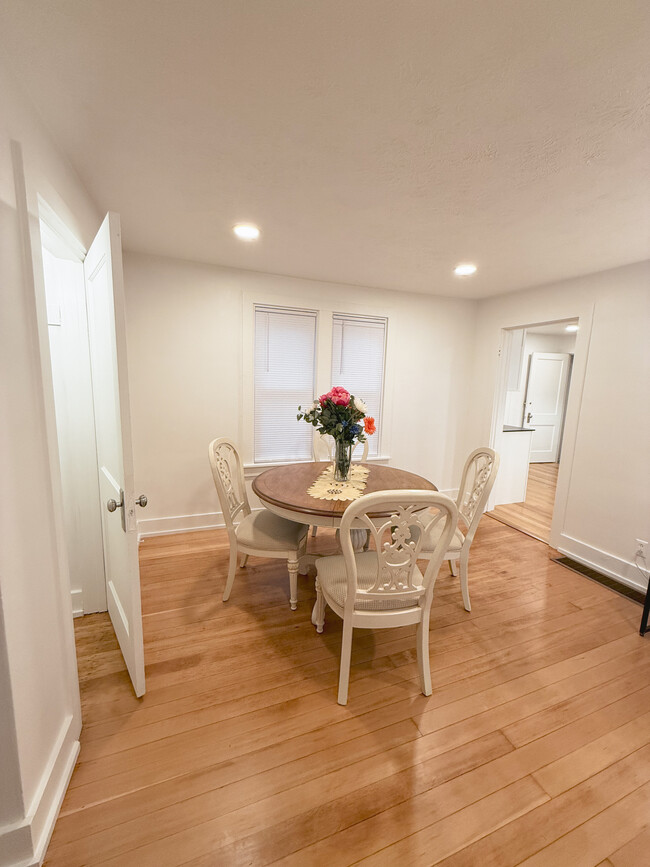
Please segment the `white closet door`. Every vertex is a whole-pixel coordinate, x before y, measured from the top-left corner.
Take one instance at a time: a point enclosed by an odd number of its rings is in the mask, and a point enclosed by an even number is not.
[[[87,297],[91,363],[95,417],[108,611],[137,696],[145,693],[144,657],[135,508],[135,498],[128,385],[120,224],[117,214],[108,213],[84,260]]]
[[[533,352],[531,358],[526,394],[524,426],[534,429],[531,446],[530,462],[557,462],[559,457],[572,356],[567,353],[541,353]]]

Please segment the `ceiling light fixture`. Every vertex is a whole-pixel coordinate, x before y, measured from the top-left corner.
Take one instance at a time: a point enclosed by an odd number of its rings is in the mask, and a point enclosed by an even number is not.
[[[579,330],[579,326],[575,324],[570,324],[565,327],[565,331],[570,332],[576,332]]]
[[[233,231],[240,240],[251,241],[257,240],[260,235],[260,231],[258,227],[252,224],[245,224],[238,224],[233,227]]]
[[[463,263],[465,264],[460,264],[455,267],[454,272],[455,276],[469,276],[473,274],[477,271],[477,266],[473,264],[469,263]]]

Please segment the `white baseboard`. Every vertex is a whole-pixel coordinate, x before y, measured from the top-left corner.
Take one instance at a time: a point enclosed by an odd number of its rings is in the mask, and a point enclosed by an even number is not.
[[[150,536],[173,534],[191,531],[225,527],[225,523],[221,512],[212,512],[189,515],[168,516],[148,519],[139,519],[137,523],[138,537],[142,538]]]
[[[565,534],[561,534],[557,550],[561,553],[627,586],[644,593],[646,592],[647,581],[632,561],[627,561],[617,556],[592,546],[580,540],[575,539]]]
[[[80,749],[78,725],[71,714],[63,724],[50,758],[42,775],[40,783],[24,821],[0,829],[0,867],[38,867],[42,864]]]
[[[150,519],[142,519],[137,521],[138,538],[141,539],[146,537],[181,533],[211,529],[217,529],[226,527],[222,512],[214,512],[191,515],[172,516]],[[261,511],[261,507],[251,508],[251,512]]]
[[[83,616],[84,612],[83,603],[83,593],[81,589],[77,589],[75,590],[71,590],[72,608],[73,617],[78,617]]]

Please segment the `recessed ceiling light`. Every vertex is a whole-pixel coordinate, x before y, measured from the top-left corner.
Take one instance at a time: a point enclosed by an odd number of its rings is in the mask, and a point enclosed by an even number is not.
[[[249,241],[257,240],[260,235],[260,231],[258,227],[252,224],[238,224],[233,227],[233,231],[238,238],[242,240]]]
[[[469,263],[464,263],[456,266],[454,270],[454,274],[458,276],[469,276],[473,274],[477,271],[477,266],[473,264]]]
[[[565,327],[566,332],[576,332],[579,330],[579,326],[574,324],[570,324]]]

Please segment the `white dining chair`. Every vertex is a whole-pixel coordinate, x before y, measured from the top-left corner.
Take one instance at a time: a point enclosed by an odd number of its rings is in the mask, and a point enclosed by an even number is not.
[[[297,579],[299,558],[305,554],[308,531],[308,526],[285,519],[264,508],[260,511],[251,512],[246,490],[241,459],[234,443],[226,437],[212,440],[209,446],[209,460],[230,543],[229,570],[222,601],[227,601],[231,592],[237,568],[238,553],[242,554],[241,567],[245,567],[248,555],[287,560],[290,583],[290,606],[294,611],[297,607]],[[240,520],[235,524],[237,516]]]
[[[435,580],[458,519],[457,508],[452,498],[436,492],[413,490],[395,490],[368,494],[351,503],[345,510],[340,527],[341,555],[320,558],[316,563],[317,574],[316,583],[317,598],[312,619],[319,633],[323,631],[326,604],[343,620],[338,700],[341,705],[347,704],[353,628],[390,628],[416,624],[417,657],[422,691],[426,696],[432,693],[429,657],[429,620]],[[439,539],[423,575],[417,564],[423,539],[434,524],[439,530]],[[351,529],[368,529],[376,548],[356,554],[353,548]]]
[[[334,461],[334,439],[331,435],[318,433],[320,432],[314,430],[313,445],[312,452],[314,461]],[[353,450],[353,463],[355,452],[357,453],[356,462],[365,462],[368,456],[369,444],[367,439],[363,443],[357,442]],[[317,534],[318,526],[312,525],[312,535],[314,538]],[[358,456],[360,447],[362,447],[360,457]]]
[[[481,447],[474,450],[469,456],[464,467],[457,499],[458,515],[464,527],[464,531],[458,525],[443,559],[449,560],[450,569],[454,577],[460,575],[460,583],[464,606],[467,611],[471,610],[468,586],[468,565],[470,548],[496,478],[499,465],[499,455],[490,447]],[[425,539],[421,556],[425,558],[431,557],[436,549],[438,537],[438,529],[434,526]]]

